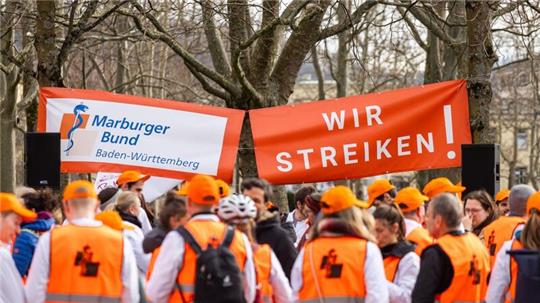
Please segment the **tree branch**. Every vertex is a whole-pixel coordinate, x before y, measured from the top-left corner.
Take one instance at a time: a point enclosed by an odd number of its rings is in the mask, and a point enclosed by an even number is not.
[[[428,46],[422,39],[416,28],[413,23],[408,17],[406,14],[406,12],[403,8],[399,7],[397,9],[402,16],[405,22],[410,30],[412,35],[414,39],[419,45],[419,46],[427,52],[428,50]]]
[[[136,15],[124,11],[118,10],[122,14],[131,17],[139,31],[150,38],[162,41],[166,44],[177,54],[183,59],[186,65],[190,64],[192,68],[196,70],[213,81],[226,90],[233,96],[241,96],[241,91],[237,86],[222,75],[208,68],[187,51],[164,29],[154,16],[146,12],[140,4],[135,0],[131,0],[131,4],[151,22],[158,31],[147,30],[143,25],[142,20]]]
[[[257,91],[249,81],[246,77],[246,76],[242,68],[240,61],[241,59],[239,55],[237,58],[236,56],[235,66],[236,72],[238,76],[240,82],[244,88],[248,91],[251,96],[250,101],[254,101],[255,103],[255,107],[253,108],[261,108],[262,106],[262,102],[263,98],[262,95],[257,92]]]
[[[227,107],[233,107],[231,101],[231,95],[226,92],[213,87],[213,86],[209,84],[201,73],[192,66],[186,60],[185,62],[186,66],[194,76],[201,84],[204,90],[211,94],[216,96],[222,99],[226,102]]]
[[[286,104],[293,89],[298,72],[306,56],[311,50],[312,46],[320,39],[320,28],[325,12],[330,4],[328,1],[323,1],[318,5],[311,5],[307,7],[304,15],[298,25],[297,30],[293,32],[285,44],[277,61],[274,69],[271,74],[270,79],[272,99],[270,105],[279,104]]]
[[[346,19],[345,21],[338,24],[325,29],[321,32],[318,40],[322,40],[327,38],[338,34],[350,28],[361,21],[364,14],[368,12],[371,8],[378,4],[378,0],[368,0],[360,5],[351,15],[351,17]]]
[[[231,75],[231,68],[226,56],[224,47],[218,30],[216,27],[212,13],[211,5],[211,1],[207,0],[203,0],[200,4],[202,8],[203,14],[203,19],[205,35],[212,60],[214,67],[218,73],[227,76]]]

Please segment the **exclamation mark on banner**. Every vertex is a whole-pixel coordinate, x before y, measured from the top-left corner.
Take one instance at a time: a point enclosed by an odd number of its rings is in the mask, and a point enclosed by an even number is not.
[[[445,126],[446,140],[447,144],[453,144],[454,142],[453,130],[452,117],[452,109],[451,105],[445,105],[444,108],[444,116]],[[452,151],[448,151],[447,156],[450,160],[455,159],[456,155],[455,151],[450,150]]]

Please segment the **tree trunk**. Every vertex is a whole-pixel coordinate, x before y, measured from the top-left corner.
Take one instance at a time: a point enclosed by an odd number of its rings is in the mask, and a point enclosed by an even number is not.
[[[14,130],[16,114],[15,110],[17,99],[17,85],[20,79],[19,74],[19,69],[4,56],[1,56],[0,61],[4,66],[9,68],[9,72],[2,72],[2,77],[0,85],[0,91],[3,92],[0,104],[0,164],[1,169],[0,184],[0,191],[5,192],[13,192],[15,185],[15,154],[14,145],[15,137]],[[5,31],[0,39],[0,48],[3,52],[12,53],[14,27],[11,23],[10,14],[2,14],[0,26]],[[5,11],[9,12],[17,12],[18,1],[8,1]]]
[[[469,71],[468,82],[469,110],[471,125],[471,130],[474,143],[488,143],[493,142],[493,135],[489,123],[489,110],[492,99],[492,90],[490,78],[493,64],[497,61],[497,57],[493,48],[491,29],[492,20],[491,15],[490,2],[466,0],[466,10],[468,50],[468,67]]]
[[[240,142],[238,156],[239,154],[239,159],[238,163],[240,172],[240,177],[244,179],[244,178],[257,177],[258,173],[256,164],[253,139],[251,132],[251,128],[249,116],[249,113],[246,113],[244,120],[241,134],[240,138]]]
[[[3,192],[13,192],[15,185],[15,158],[14,141],[15,137],[14,130],[16,114],[15,113],[15,107],[17,96],[18,71],[16,67],[12,72],[5,77],[6,83],[6,89],[4,93],[4,97],[2,109],[0,116],[1,117],[0,138],[0,144],[1,162],[0,166],[2,170],[0,181],[0,190]]]

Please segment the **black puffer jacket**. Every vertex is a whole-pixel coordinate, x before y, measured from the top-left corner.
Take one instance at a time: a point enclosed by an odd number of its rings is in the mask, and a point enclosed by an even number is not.
[[[287,231],[281,226],[278,213],[267,212],[258,220],[255,232],[255,236],[259,244],[269,244],[279,261],[287,277],[290,279],[291,271],[297,255],[297,252],[294,246],[294,242],[292,242]]]

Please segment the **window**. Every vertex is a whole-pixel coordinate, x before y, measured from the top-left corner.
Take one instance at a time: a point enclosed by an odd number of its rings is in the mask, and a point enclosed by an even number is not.
[[[516,142],[518,150],[526,150],[528,147],[528,133],[526,129],[519,129],[517,133]]]
[[[523,184],[527,183],[527,167],[517,167],[514,172],[515,174],[515,180],[516,184]]]

